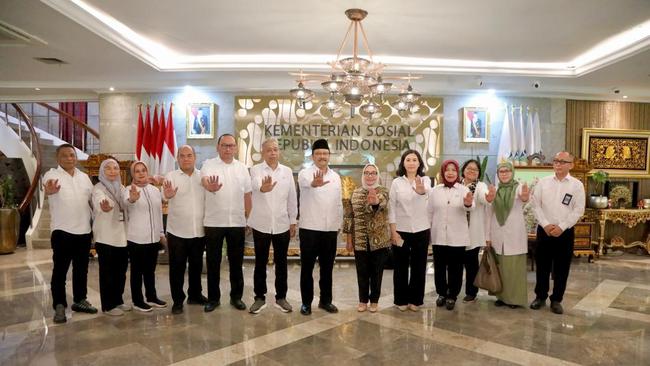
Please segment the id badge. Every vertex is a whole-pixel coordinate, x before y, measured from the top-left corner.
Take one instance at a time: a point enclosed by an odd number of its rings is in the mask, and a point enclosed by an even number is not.
[[[126,221],[125,220],[125,218],[124,211],[120,210],[118,214],[118,218],[120,222]]]
[[[571,201],[573,196],[572,195],[567,193],[564,197],[562,201],[562,204],[567,205],[569,205]]]

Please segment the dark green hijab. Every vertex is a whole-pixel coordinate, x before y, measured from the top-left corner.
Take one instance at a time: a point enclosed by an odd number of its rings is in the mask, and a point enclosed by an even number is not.
[[[518,183],[514,178],[514,168],[511,162],[505,162],[497,165],[497,176],[499,180],[499,183],[495,199],[493,203],[496,218],[500,226],[506,225],[505,223],[513,206],[516,193],[516,190]],[[507,182],[502,182],[498,175],[498,171],[503,168],[506,168],[513,172],[512,178]]]

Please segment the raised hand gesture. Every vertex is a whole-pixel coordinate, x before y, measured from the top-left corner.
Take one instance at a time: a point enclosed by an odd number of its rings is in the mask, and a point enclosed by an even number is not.
[[[163,192],[165,199],[169,199],[173,198],[176,194],[178,190],[178,187],[174,188],[172,182],[167,180],[166,179],[163,183]]]
[[[58,183],[58,179],[52,180],[51,179],[47,181],[46,182],[44,187],[46,195],[50,195],[58,193],[61,187]]]
[[[209,176],[207,179],[207,183],[206,188],[209,192],[213,192],[213,193],[218,191],[222,188],[223,184],[219,182],[219,178],[220,177],[212,175],[214,176]]]
[[[530,198],[530,190],[526,182],[524,182],[522,186],[522,188],[519,197],[522,202],[527,202]]]
[[[494,185],[490,184],[488,188],[488,191],[485,196],[486,201],[490,203],[495,199],[496,195],[496,188]]]
[[[470,207],[472,205],[473,201],[473,195],[471,192],[467,192],[467,193],[463,199],[463,202],[466,207]]]
[[[414,191],[420,195],[424,195],[426,193],[426,189],[424,185],[424,179],[421,177],[416,177],[415,180],[415,184]]]
[[[370,205],[375,205],[379,204],[379,199],[377,195],[377,190],[374,188],[369,188],[368,191],[367,199],[367,203]]]
[[[130,186],[129,195],[129,202],[134,203],[140,198],[140,193],[137,189],[135,184],[133,184]]]
[[[315,172],[313,176],[313,180],[311,184],[312,187],[319,187],[324,186],[324,185],[329,183],[329,181],[324,181],[324,174],[320,169]]]
[[[100,203],[100,207],[103,212],[110,212],[113,208],[110,203],[107,199],[103,199]]]
[[[262,179],[262,183],[260,187],[260,192],[265,193],[272,191],[275,186],[276,186],[277,182],[278,181],[274,182],[273,181],[271,176],[267,176],[263,178]]]

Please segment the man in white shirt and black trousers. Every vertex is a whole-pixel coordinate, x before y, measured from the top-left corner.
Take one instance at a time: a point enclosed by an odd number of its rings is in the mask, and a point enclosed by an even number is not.
[[[545,305],[549,289],[549,276],[552,270],[554,277],[553,291],[550,297],[551,303],[551,312],[562,315],[563,311],[561,304],[565,290],[573,255],[574,235],[574,226],[584,213],[585,205],[585,193],[583,183],[568,174],[573,165],[573,156],[567,152],[560,152],[555,155],[553,162],[554,175],[542,178],[536,185],[533,194],[532,199],[535,216],[538,222],[537,233],[536,264],[537,268],[536,275],[535,300],[530,304],[530,308],[536,310]]]
[[[196,304],[205,305],[208,300],[202,293],[201,276],[203,264],[203,255],[205,247],[203,222],[204,210],[205,190],[202,186],[200,172],[195,166],[196,156],[193,148],[187,144],[178,148],[177,159],[180,169],[168,173],[163,184],[163,197],[169,202],[167,224],[166,230],[169,250],[169,277],[171,293],[173,301],[172,314],[179,314],[183,312],[183,303],[186,297],[183,289],[186,265],[188,268],[188,304]]]
[[[66,293],[66,279],[68,270],[72,262],[73,303],[71,307],[73,311],[94,314],[98,311],[87,300],[87,277],[89,258],[89,252],[91,245],[91,210],[90,199],[93,187],[88,175],[76,168],[77,160],[75,147],[67,143],[57,147],[56,154],[58,167],[49,170],[43,177],[45,193],[49,198],[51,217],[51,243],[53,254],[53,267],[51,281],[52,305],[55,311],[53,323],[63,323],[67,321],[65,310],[67,306]]]
[[[208,300],[204,308],[204,312],[210,312],[220,305],[220,267],[222,256],[223,241],[226,240],[231,289],[230,294],[230,304],[238,310],[245,310],[246,306],[242,299],[244,284],[243,271],[242,267],[243,262],[246,220],[251,209],[251,184],[249,172],[244,164],[234,159],[237,148],[236,140],[232,134],[225,134],[219,137],[217,144],[218,157],[206,160],[201,169],[202,184],[206,191],[205,196],[205,206],[204,223],[206,239],[206,252]]]
[[[303,315],[311,315],[311,304],[314,294],[312,273],[317,257],[319,262],[320,272],[320,298],[319,307],[331,313],[339,312],[337,307],[332,304],[332,273],[334,261],[336,255],[338,231],[341,227],[343,215],[341,181],[339,175],[328,167],[330,152],[327,140],[319,139],[312,144],[312,159],[315,165],[300,171],[298,179],[300,191],[299,232],[300,245],[301,273],[300,286],[301,290],[302,304],[300,311]]]
[[[290,238],[296,234],[297,201],[296,190],[292,170],[288,167],[279,163],[280,152],[277,140],[270,138],[262,143],[263,162],[254,166],[250,170],[252,189],[252,210],[247,224],[252,228],[255,248],[254,292],[255,300],[249,311],[255,315],[266,307],[265,296],[267,291],[266,280],[266,270],[269,254],[269,250],[272,242],[275,268],[275,305],[283,312],[291,312],[292,308],[286,299],[287,287],[287,255]]]

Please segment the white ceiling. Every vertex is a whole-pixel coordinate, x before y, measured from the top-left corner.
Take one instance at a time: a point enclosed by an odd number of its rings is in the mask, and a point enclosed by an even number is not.
[[[325,62],[333,59],[349,23],[343,14],[346,8],[361,7],[370,13],[363,23],[375,58],[388,64],[385,71],[412,72],[425,76],[413,84],[419,92],[435,95],[468,93],[493,87],[501,95],[542,96],[617,100],[628,94],[630,100],[650,102],[650,0],[513,0],[400,1],[378,0],[370,1],[318,0],[230,1],[196,0],[182,2],[171,0],[1,0],[0,20],[47,42],[4,46],[0,38],[0,99],[56,99],[63,95],[92,99],[113,85],[117,92],[138,91],[174,91],[188,85],[222,91],[255,92],[276,90],[284,92],[295,84],[287,72],[303,67],[309,70],[326,70]],[[643,24],[642,35],[624,47],[590,59],[590,55],[598,46]],[[33,57],[56,57],[68,62],[63,65],[44,65]],[[540,81],[540,89],[531,86]]]

